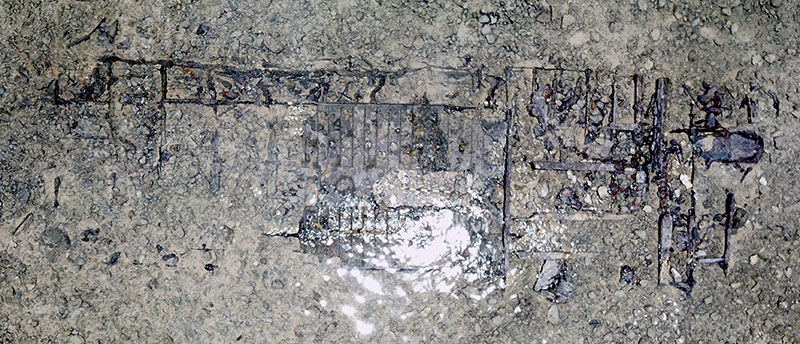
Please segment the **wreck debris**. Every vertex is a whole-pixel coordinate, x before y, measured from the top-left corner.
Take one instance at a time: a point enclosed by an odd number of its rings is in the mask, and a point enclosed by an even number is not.
[[[412,227],[422,234],[416,239],[437,239],[426,235],[435,224],[452,223],[466,239],[456,254],[465,262],[476,254],[464,248],[478,247],[473,237],[491,234],[491,240],[481,240],[480,256],[486,246],[491,249],[476,264],[497,276],[509,271],[509,254],[544,261],[534,289],[556,303],[568,298],[573,287],[566,274],[565,260],[596,254],[565,247],[535,247],[530,251],[512,251],[519,236],[510,234],[513,223],[534,218],[577,228],[575,221],[609,221],[626,219],[641,210],[652,212],[651,187],[657,187],[658,205],[659,283],[667,281],[689,294],[694,284],[694,264],[714,262],[728,268],[731,228],[741,224],[734,211],[726,226],[725,254],[718,258],[696,258],[695,252],[699,239],[694,212],[694,158],[701,155],[708,163],[755,163],[763,154],[763,140],[755,133],[744,131],[729,132],[721,126],[730,93],[722,86],[706,86],[705,92],[691,101],[706,114],[705,124],[690,121],[691,159],[684,159],[682,146],[664,134],[672,118],[667,117],[669,79],[656,79],[653,97],[643,98],[644,79],[640,74],[633,77],[633,99],[629,98],[629,81],[589,86],[590,72],[555,69],[516,69],[531,72],[532,78],[520,88],[528,93],[502,98],[502,88],[508,89],[512,69],[508,69],[504,79],[488,76],[488,93],[480,94],[479,103],[441,98],[410,99],[403,103],[379,102],[392,84],[409,72],[300,71],[271,68],[241,70],[225,66],[166,60],[151,61],[122,59],[112,56],[101,60],[105,68],[97,68],[84,87],[62,99],[57,81],[54,88],[56,104],[95,103],[109,104],[117,101],[107,89],[118,86],[110,65],[115,63],[157,68],[160,96],[153,94],[162,118],[159,163],[170,160],[165,148],[166,118],[165,104],[265,106],[305,104],[320,109],[303,124],[302,166],[312,172],[320,197],[307,207],[296,232],[263,233],[268,237],[296,237],[304,244],[303,248],[342,256],[357,251],[359,255],[345,261],[365,269],[420,270],[439,262],[419,262],[388,254],[383,261],[369,256],[393,245],[399,246]],[[533,171],[545,175],[539,182],[569,176],[571,182],[540,193],[556,211],[523,204],[521,211],[512,196],[513,162],[528,164]],[[693,197],[690,216],[680,213],[686,198],[670,188],[672,153],[680,167],[692,163],[692,178],[680,180]],[[452,208],[491,204],[490,216],[469,216]],[[620,283],[631,284],[639,281],[633,267],[625,265],[620,268]],[[219,151],[210,170],[212,190],[219,189]],[[178,255],[168,254],[161,257],[167,266],[177,266]],[[748,98],[743,104],[754,116],[756,102]],[[408,170],[411,177],[404,181],[396,172]],[[485,119],[467,110],[491,112]],[[204,268],[213,272],[216,266],[209,264]],[[685,260],[689,260],[686,270],[680,271]],[[464,125],[464,116],[475,119]],[[219,145],[216,133],[211,146]],[[454,228],[441,228],[446,235]],[[490,193],[495,197],[473,197]],[[492,162],[479,158],[491,155]],[[97,240],[95,234],[83,241]],[[534,145],[519,142],[539,141]]]
[[[509,272],[510,248],[511,198],[511,171],[513,167],[511,138],[511,134],[513,129],[514,113],[516,111],[516,106],[506,110],[506,115],[505,119],[506,123],[505,143],[504,152],[505,156],[503,178],[503,226],[502,239],[504,255],[504,276]]]
[[[672,252],[672,242],[673,222],[671,214],[666,213],[661,217],[659,229],[659,270],[658,274],[659,278],[659,283],[663,280],[662,275],[669,271],[669,259]]]
[[[725,238],[723,255],[721,257],[703,258],[698,259],[698,263],[717,263],[726,273],[729,266],[731,243],[731,237],[734,225],[736,210],[736,205],[734,195],[733,193],[729,193],[727,197],[725,219],[726,217],[725,234]]]
[[[659,206],[662,217],[664,213],[666,202],[669,197],[667,168],[664,133],[664,124],[666,113],[666,90],[668,79],[664,78],[659,78],[656,82],[656,92],[654,95],[654,104],[652,104],[654,113],[653,126],[653,141],[651,149],[652,163],[651,168],[651,172],[658,184],[658,195],[660,202]]]
[[[758,163],[764,152],[763,139],[758,135],[750,131],[730,132],[726,130],[719,130],[706,134],[698,135],[692,139],[695,149],[698,150],[698,154],[706,160],[706,166],[709,167],[713,162],[730,163]]]
[[[748,123],[752,123],[752,119],[757,116],[757,101],[754,100],[749,97],[745,96],[742,101],[739,108],[746,108],[748,120]]]

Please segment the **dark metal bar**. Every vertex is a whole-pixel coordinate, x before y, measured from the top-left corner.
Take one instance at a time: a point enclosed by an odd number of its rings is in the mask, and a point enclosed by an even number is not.
[[[513,131],[513,122],[514,118],[513,114],[516,109],[516,103],[506,108],[506,139],[504,152],[505,156],[503,183],[504,192],[503,203],[503,235],[504,257],[504,276],[508,273],[509,269],[510,249],[510,229],[511,215],[510,211],[511,191],[511,172],[513,167],[511,139]]]
[[[530,163],[531,168],[535,170],[573,171],[598,171],[613,172],[618,170],[614,164],[605,163],[583,162],[551,162],[535,161]]]

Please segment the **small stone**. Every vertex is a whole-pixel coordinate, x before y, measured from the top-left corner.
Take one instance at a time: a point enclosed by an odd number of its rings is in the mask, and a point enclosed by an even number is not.
[[[726,7],[727,8],[723,8],[722,11],[723,15],[728,16],[730,16],[732,12],[730,8]]]
[[[774,138],[774,146],[779,150],[784,150],[789,148],[790,146],[790,138],[787,136],[779,136]]]
[[[552,17],[552,13],[550,9],[546,9],[541,12],[536,18],[537,22],[543,23],[547,23],[551,21]]]
[[[795,50],[797,49],[790,48],[789,47],[786,51],[788,55],[795,55],[797,51]],[[1,85],[0,88],[2,87]]]
[[[653,210],[651,206],[650,205],[646,205],[643,207],[643,211],[645,211],[647,213],[651,213]]]
[[[688,175],[684,174],[683,174],[679,176],[681,183],[688,189],[692,188],[692,184]]]
[[[647,58],[643,63],[643,68],[646,70],[652,70],[654,67],[654,63],[651,59]]]
[[[734,289],[737,289],[742,286],[742,283],[740,282],[735,282],[730,284],[730,287]]]
[[[558,309],[556,305],[552,305],[547,312],[547,321],[552,324],[557,324],[560,322],[560,318]]]
[[[5,93],[6,89],[5,90],[4,86],[0,85],[0,97]]]
[[[362,11],[357,11],[355,15],[355,19],[358,21],[362,21],[365,15],[366,14]]]
[[[84,338],[81,336],[77,334],[73,334],[71,335],[70,336],[70,343],[73,344],[83,344],[84,342]]]
[[[767,186],[768,184],[768,183],[765,177],[762,176],[759,180],[759,183],[764,186]]]
[[[750,265],[755,265],[759,263],[760,259],[760,257],[756,254],[751,256],[750,255],[749,261]]]
[[[479,16],[478,20],[480,24],[488,24],[490,21],[489,15],[483,14]]]
[[[568,40],[569,44],[576,48],[578,48],[582,46],[589,41],[590,37],[586,32],[580,31],[571,36]]]
[[[562,18],[561,28],[566,28],[570,26],[576,22],[576,18],[574,16],[567,14],[568,15],[564,15]]]
[[[209,32],[209,28],[208,26],[204,24],[200,24],[197,29],[195,33],[197,34],[195,35],[199,35],[201,36],[206,34]]]
[[[759,54],[755,54],[751,57],[751,61],[753,65],[760,66],[763,62],[763,57]]]
[[[597,188],[597,193],[600,198],[605,198],[609,196],[608,188],[605,186],[601,186]]]
[[[643,184],[647,182],[647,180],[646,175],[644,171],[638,171],[636,174],[636,182],[639,184]]]
[[[539,195],[542,197],[546,197],[549,193],[549,189],[547,185],[542,183],[539,189]]]
[[[739,25],[738,23],[734,23],[730,26],[730,30],[731,34],[736,34],[739,30]]]
[[[652,40],[657,41],[661,38],[661,32],[660,30],[656,28],[651,32],[650,36]]]
[[[777,61],[777,56],[774,54],[769,54],[765,57],[765,61],[771,64]]]
[[[481,31],[484,36],[489,44],[492,44],[496,42],[496,36],[493,32],[491,26],[487,25],[481,28]]]

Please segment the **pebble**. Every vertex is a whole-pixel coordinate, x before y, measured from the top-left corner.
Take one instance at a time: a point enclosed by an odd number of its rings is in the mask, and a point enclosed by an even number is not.
[[[539,195],[542,197],[546,197],[549,193],[549,189],[546,184],[542,184],[540,188],[539,189]]]
[[[692,187],[692,184],[688,175],[684,174],[683,174],[679,176],[681,183],[688,189]]]
[[[643,210],[647,213],[649,213],[653,211],[652,207],[648,205],[645,205],[643,208]]]
[[[1,85],[0,86],[0,97],[5,93],[6,89]]]
[[[483,14],[479,16],[478,20],[480,24],[488,24],[490,21],[489,15]]]
[[[541,12],[536,18],[537,22],[543,23],[547,23],[551,21],[552,14],[550,10],[549,9]]]
[[[651,35],[650,36],[652,40],[657,41],[661,38],[661,32],[659,29],[654,29],[651,33]]]
[[[552,324],[557,324],[560,322],[560,318],[558,309],[556,305],[552,305],[547,312],[547,321],[551,323]]]
[[[739,30],[739,25],[738,23],[734,23],[730,26],[730,30],[731,34],[736,34]]]
[[[72,334],[74,335],[70,335],[70,343],[75,344],[80,344],[84,343],[84,338],[77,334]]]
[[[576,48],[578,48],[582,46],[589,41],[590,35],[585,32],[581,31],[576,33],[568,39],[569,44]]]
[[[576,18],[574,16],[567,14],[562,17],[562,21],[561,26],[562,28],[566,28],[575,23],[576,22]]]
[[[760,257],[756,254],[751,256],[750,255],[749,261],[750,265],[755,265],[759,263],[760,259]]]
[[[777,61],[777,56],[774,54],[769,54],[765,57],[766,63],[767,61],[770,65],[771,64]]]
[[[759,180],[759,183],[764,186],[767,186],[768,184],[768,183],[765,177],[762,176]]]
[[[751,60],[752,64],[758,66],[762,64],[763,62],[763,57],[759,54],[754,54],[751,58]]]
[[[487,25],[482,27],[481,31],[484,36],[489,44],[492,44],[496,42],[497,36],[493,33],[492,28],[492,27]]]
[[[638,171],[636,174],[636,182],[639,184],[643,184],[647,182],[646,175],[644,171]]]
[[[609,196],[608,188],[604,186],[600,186],[597,190],[597,193],[600,198],[605,198]]]
[[[732,13],[731,9],[727,7],[722,9],[722,13],[726,16],[730,16]]]

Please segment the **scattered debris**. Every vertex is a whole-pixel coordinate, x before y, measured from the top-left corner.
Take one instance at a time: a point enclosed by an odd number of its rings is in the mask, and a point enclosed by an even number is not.
[[[540,293],[552,302],[561,303],[568,301],[572,296],[572,291],[574,287],[573,283],[569,280],[566,266],[563,260],[545,260],[540,271],[533,289]]]
[[[175,253],[171,253],[162,256],[162,260],[164,261],[166,266],[171,267],[176,267],[179,260],[179,258]]]
[[[757,116],[757,101],[752,99],[749,97],[745,96],[742,100],[742,101],[739,108],[746,108],[748,120],[748,123],[752,123],[752,119]]]
[[[633,268],[627,265],[623,265],[620,270],[620,276],[619,283],[630,284],[634,282],[636,276]]]
[[[197,29],[195,33],[195,34],[200,36],[205,35],[210,31],[210,29],[207,25],[203,24],[200,24]]]
[[[113,252],[109,259],[105,264],[110,267],[111,266],[115,265],[118,261],[121,254],[120,252]]]
[[[565,187],[561,189],[558,195],[559,200],[560,200],[564,203],[570,207],[575,210],[579,210],[582,208],[582,204],[575,192],[571,187]]]
[[[62,182],[62,178],[61,176],[57,176],[54,180],[54,208],[58,208],[59,204],[59,203],[58,199],[60,186]]]
[[[15,228],[12,232],[12,236],[15,236],[18,232],[32,215],[32,213],[28,213],[23,219]]]
[[[99,30],[106,24],[106,18],[103,18],[89,33],[76,39],[73,41],[67,44],[66,48],[70,48],[77,45],[89,40],[90,36]]]
[[[82,232],[82,237],[80,241],[93,243],[97,241],[100,229],[98,228],[96,229],[87,229]]]
[[[769,95],[772,100],[772,105],[776,112],[775,113],[777,117],[780,113],[780,102],[777,95],[774,91],[768,89],[767,94]]]

